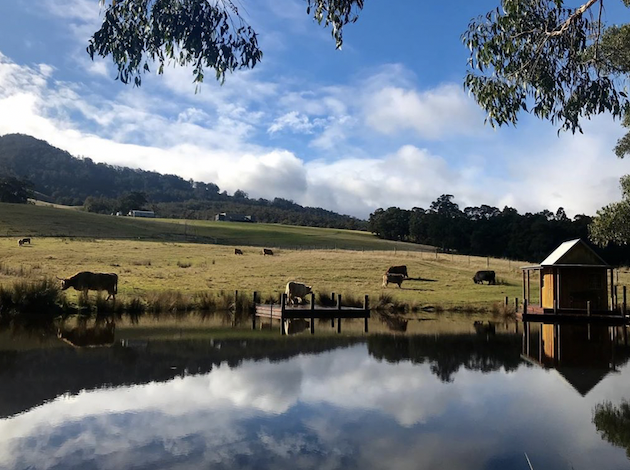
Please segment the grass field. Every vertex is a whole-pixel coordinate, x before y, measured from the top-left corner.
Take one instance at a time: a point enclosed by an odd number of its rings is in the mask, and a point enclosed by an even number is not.
[[[48,206],[12,204],[0,203],[0,236],[11,237],[50,237],[73,238],[124,239],[182,242],[207,244],[259,246],[289,248],[372,250],[389,250],[424,251],[432,249],[422,245],[381,240],[366,232],[336,229],[305,227],[270,224],[203,221],[174,219],[145,219],[126,217],[117,217],[88,213],[77,210],[65,210]]]
[[[487,306],[504,298],[521,297],[519,263],[502,260],[490,260],[490,268],[496,271],[501,284],[492,286],[474,284],[471,278],[476,270],[486,268],[486,258],[439,254],[418,252],[330,250],[298,250],[278,249],[273,256],[262,256],[258,248],[241,245],[245,255],[235,256],[231,247],[185,243],[99,239],[85,240],[54,238],[34,238],[31,246],[18,247],[13,238],[0,239],[1,256],[0,283],[7,284],[17,279],[35,279],[45,277],[66,277],[83,270],[115,272],[119,275],[119,291],[121,296],[134,296],[147,297],[168,289],[192,295],[204,291],[216,292],[237,290],[248,293],[258,291],[265,295],[282,292],[288,280],[297,280],[313,286],[316,292],[334,292],[359,296],[367,294],[374,298],[383,293],[391,294],[395,299],[423,306],[438,305],[444,307]],[[381,288],[383,272],[392,264],[407,264],[411,279],[403,283],[403,287]]]
[[[375,302],[382,293],[390,294],[394,300],[421,307],[437,306],[443,308],[486,308],[509,297],[511,302],[522,295],[520,266],[532,262],[501,260],[421,251],[421,246],[383,241],[363,232],[275,225],[173,220],[149,220],[104,216],[48,207],[0,204],[0,234],[9,236],[0,237],[0,284],[8,285],[17,280],[34,280],[46,277],[67,277],[79,271],[114,272],[119,275],[119,292],[122,299],[137,297],[146,299],[167,291],[176,291],[186,295],[240,291],[248,296],[255,290],[266,296],[282,292],[287,282],[293,280],[312,285],[316,294],[333,292],[360,297],[367,293]],[[402,290],[396,287],[381,288],[382,275],[389,265],[408,265],[410,279],[404,282]],[[477,285],[472,282],[472,276],[479,269],[491,269],[497,272],[498,285]],[[16,239],[22,236],[32,236],[32,246],[17,247]],[[275,256],[261,256],[260,245],[274,247]],[[620,271],[619,283],[626,286],[630,278],[627,268]],[[538,279],[532,278],[532,301],[537,301]],[[243,250],[244,256],[233,255],[235,245]],[[76,299],[75,291],[70,291],[70,301]],[[219,240],[220,244],[199,242]]]

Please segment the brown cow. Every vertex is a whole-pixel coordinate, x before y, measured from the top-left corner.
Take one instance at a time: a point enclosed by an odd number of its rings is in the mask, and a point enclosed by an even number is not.
[[[241,249],[235,248],[234,250],[234,254],[237,255],[243,255],[243,251]]]
[[[407,267],[406,265],[403,265],[399,266],[390,266],[386,272],[388,274],[401,274],[406,278],[410,277],[408,275]]]
[[[382,285],[383,287],[387,287],[389,283],[397,284],[400,289],[401,285],[404,279],[404,278],[403,274],[397,274],[399,273],[391,274],[387,273],[383,275],[383,281]]]
[[[271,249],[263,248],[262,253],[264,255],[273,255],[273,251]]]
[[[102,291],[103,290],[107,291],[109,295],[106,299],[107,301],[111,297],[115,302],[115,295],[117,291],[118,278],[117,274],[111,273],[102,273],[80,272],[69,278],[65,279],[61,279],[61,287],[63,291],[71,287],[75,289],[86,293],[90,290]]]

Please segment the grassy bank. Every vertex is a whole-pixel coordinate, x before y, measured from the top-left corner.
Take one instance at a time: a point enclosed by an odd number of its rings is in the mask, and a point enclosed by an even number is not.
[[[244,252],[244,256],[235,256],[231,246],[124,240],[35,238],[31,246],[18,247],[13,239],[0,239],[0,285],[7,285],[17,280],[33,281],[46,278],[67,277],[79,271],[116,272],[119,276],[119,299],[124,302],[136,298],[149,300],[166,292],[176,292],[187,298],[206,293],[232,292],[238,290],[248,296],[256,290],[264,297],[279,294],[290,279],[311,284],[316,293],[336,292],[361,298],[366,293],[375,301],[383,292],[391,296],[393,301],[403,302],[422,308],[434,306],[445,309],[469,307],[486,308],[506,297],[521,297],[519,262],[489,259],[489,268],[496,271],[499,283],[493,286],[473,284],[472,277],[477,269],[487,269],[487,258],[417,252],[330,250],[276,250],[274,256],[261,256],[259,248],[240,245]],[[406,264],[411,278],[404,282],[402,287],[381,287],[383,271],[393,264]],[[78,295],[70,289],[68,296],[69,302],[78,302]]]

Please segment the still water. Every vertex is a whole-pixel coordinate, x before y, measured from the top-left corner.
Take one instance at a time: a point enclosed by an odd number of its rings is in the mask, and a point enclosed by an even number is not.
[[[529,469],[528,458],[534,469],[630,469],[630,411],[626,405],[630,397],[630,353],[622,328],[574,326],[476,324],[463,331],[425,327],[431,334],[401,333],[340,336],[303,334],[285,338],[265,332],[232,332],[220,339],[207,332],[203,337],[181,334],[167,337],[117,328],[110,339],[99,337],[100,347],[75,347],[48,331],[0,331],[0,469],[298,469]]]

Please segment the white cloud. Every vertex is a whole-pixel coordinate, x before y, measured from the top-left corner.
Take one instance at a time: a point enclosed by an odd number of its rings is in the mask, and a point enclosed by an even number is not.
[[[275,119],[267,131],[271,134],[281,131],[284,129],[289,129],[295,132],[311,133],[316,124],[309,119],[309,117],[296,111],[292,111]]]
[[[420,92],[414,89],[389,86],[376,91],[368,96],[365,103],[364,114],[367,125],[379,132],[390,135],[398,134],[409,130],[413,131],[423,138],[428,139],[439,139],[461,135],[467,135],[482,128],[483,116],[472,100],[465,95],[460,86],[453,84],[446,84],[431,90]]]
[[[451,138],[436,151],[429,141],[424,146],[405,144],[405,137],[390,138],[387,145],[377,139],[378,133],[364,126],[361,113],[368,93],[352,93],[344,87],[323,88],[307,93],[288,93],[278,100],[276,84],[258,81],[257,75],[241,75],[226,88],[209,83],[200,96],[175,86],[176,79],[151,78],[141,89],[125,88],[109,100],[84,86],[55,81],[56,70],[44,63],[34,67],[20,66],[0,54],[0,134],[19,132],[33,135],[76,155],[88,156],[96,161],[141,168],[218,184],[230,192],[242,188],[252,197],[285,197],[300,203],[365,217],[377,208],[394,205],[405,208],[426,207],[442,193],[454,194],[460,206],[485,204],[513,206],[520,210],[538,211],[563,206],[569,215],[590,213],[619,197],[617,179],[630,171],[630,161],[614,159],[610,150],[621,133],[605,116],[586,126],[586,135],[561,134],[559,138],[552,127],[538,122],[513,130],[484,133],[484,138],[466,137]],[[413,90],[402,72],[393,85],[437,109],[440,102],[455,103],[460,99],[450,86],[428,93]],[[282,135],[289,130],[310,136],[298,153],[282,147]],[[276,149],[258,143],[259,134],[268,134],[279,144]],[[365,80],[367,91],[383,82],[379,74]],[[447,114],[441,115],[431,133],[441,135]],[[176,99],[164,99],[164,90],[175,93]],[[307,161],[302,151],[321,156]],[[239,93],[247,89],[258,89],[259,93]]]

